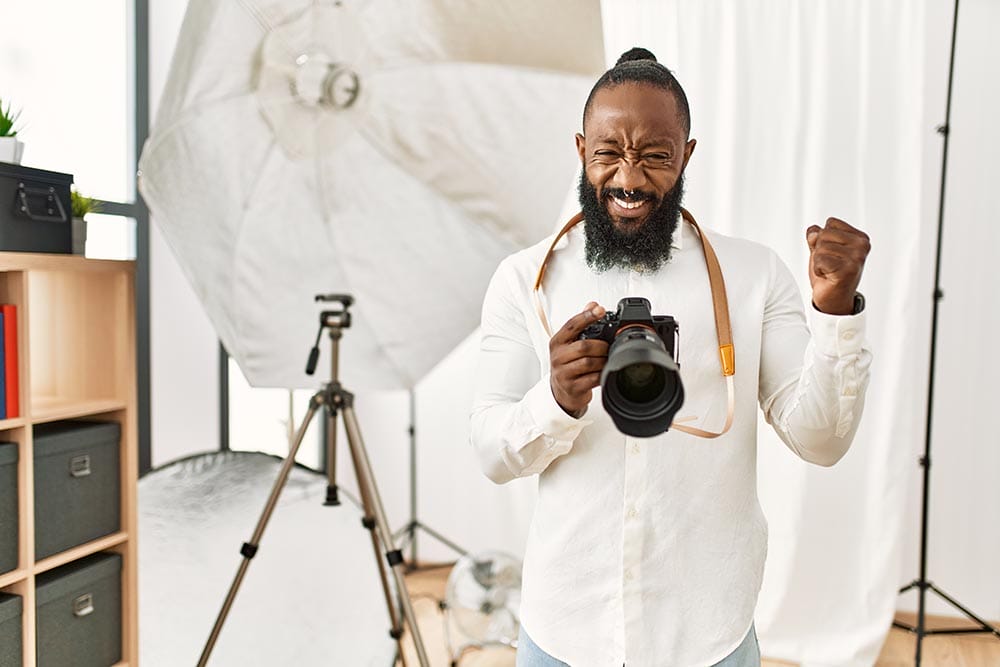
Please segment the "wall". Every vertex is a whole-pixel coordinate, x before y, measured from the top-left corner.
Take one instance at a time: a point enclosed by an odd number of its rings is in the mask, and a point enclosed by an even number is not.
[[[150,260],[151,450],[153,467],[196,452],[219,448],[218,360],[218,340],[204,311],[161,234],[154,217],[151,221],[150,240]],[[166,81],[173,50],[185,9],[185,3],[168,0],[150,0],[150,110],[152,123]]]

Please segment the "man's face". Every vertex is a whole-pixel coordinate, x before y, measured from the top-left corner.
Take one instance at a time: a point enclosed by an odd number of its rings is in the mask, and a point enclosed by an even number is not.
[[[577,149],[588,180],[598,193],[616,227],[623,232],[639,228],[679,179],[697,142],[687,139],[687,133],[680,119],[674,95],[653,85],[638,83],[626,83],[601,89],[594,95],[589,115],[585,122],[584,135],[576,135]]]
[[[639,83],[627,83],[599,90],[595,93],[584,127],[585,135],[576,135],[577,147],[583,166],[579,195],[588,225],[588,260],[600,270],[619,265],[642,270],[654,270],[669,257],[670,244],[683,192],[683,171],[697,142],[687,139],[687,133],[679,117],[674,95],[655,86]]]

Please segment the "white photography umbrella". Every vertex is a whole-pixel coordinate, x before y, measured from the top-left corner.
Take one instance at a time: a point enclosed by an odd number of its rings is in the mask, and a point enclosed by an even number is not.
[[[190,1],[157,120],[140,162],[140,189],[223,341],[253,387],[315,387],[303,368],[319,322],[315,293],[348,292],[356,297],[354,325],[342,342],[341,374],[350,388],[409,388],[476,327],[487,281],[503,256],[550,233],[577,165],[572,135],[580,126],[583,101],[603,65],[599,0],[424,0],[312,1],[199,0]]]

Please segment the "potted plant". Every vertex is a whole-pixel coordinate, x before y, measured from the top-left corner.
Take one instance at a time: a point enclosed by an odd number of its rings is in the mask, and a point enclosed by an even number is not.
[[[19,129],[16,125],[20,115],[20,110],[14,112],[9,102],[5,104],[0,98],[0,162],[6,162],[20,164],[24,144],[16,138]]]
[[[89,213],[97,213],[101,211],[100,201],[83,195],[74,187],[70,192],[72,219],[72,245],[74,254],[83,255],[85,251],[87,232],[85,216]]]

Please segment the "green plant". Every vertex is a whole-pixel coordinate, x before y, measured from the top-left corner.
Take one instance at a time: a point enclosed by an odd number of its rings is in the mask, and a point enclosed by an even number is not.
[[[82,219],[87,213],[99,213],[102,207],[99,201],[93,198],[87,197],[83,195],[74,188],[70,192],[72,217]]]
[[[0,98],[0,137],[15,137],[20,129],[15,127],[15,125],[22,111],[13,112],[9,101],[4,108],[3,100]]]

